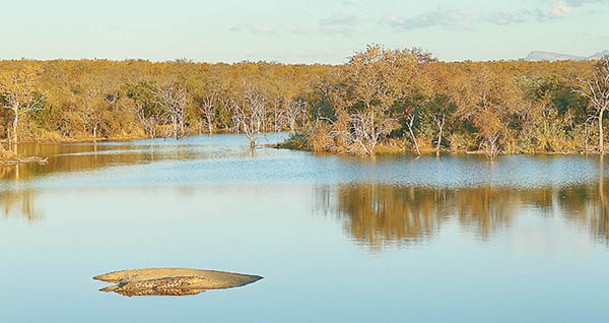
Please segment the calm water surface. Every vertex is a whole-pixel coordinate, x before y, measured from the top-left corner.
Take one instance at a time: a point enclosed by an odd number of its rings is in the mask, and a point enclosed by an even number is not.
[[[403,321],[422,322],[600,322],[606,320],[609,258],[609,185],[606,162],[598,157],[568,156],[503,156],[493,163],[475,156],[448,156],[444,157],[380,156],[373,160],[270,149],[248,150],[248,140],[238,135],[188,137],[181,140],[150,140],[110,143],[19,146],[24,155],[49,156],[49,166],[27,165],[0,168],[0,322],[195,322],[205,321],[280,322]],[[91,276],[114,270],[144,267],[186,267],[223,270],[263,275],[265,279],[241,288],[205,292],[197,296],[129,298],[97,291],[106,284],[92,280]],[[284,134],[266,138],[270,143],[281,139]]]

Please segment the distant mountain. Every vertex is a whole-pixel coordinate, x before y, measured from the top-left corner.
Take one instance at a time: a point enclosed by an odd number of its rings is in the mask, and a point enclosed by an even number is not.
[[[605,55],[609,55],[609,50],[604,50],[606,51],[599,52],[587,57],[581,56],[577,56],[573,55],[541,51],[532,51],[522,60],[527,61],[557,61],[570,60],[577,61],[592,60],[599,59]]]
[[[595,54],[587,58],[591,60],[595,59],[599,59],[603,57],[604,56],[609,55],[609,50],[603,50],[605,51],[595,53]]]

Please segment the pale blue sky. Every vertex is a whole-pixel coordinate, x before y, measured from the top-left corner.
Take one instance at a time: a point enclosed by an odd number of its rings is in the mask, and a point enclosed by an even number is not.
[[[66,0],[11,0],[2,4],[2,18],[0,22],[0,59],[25,58],[43,59],[64,58],[105,58],[119,60],[130,58],[141,58],[155,61],[182,58],[211,62],[223,61],[264,60],[291,63],[343,63],[354,51],[364,49],[368,43],[379,43],[392,48],[419,47],[428,50],[442,60],[468,60],[518,59],[532,50],[546,50],[586,56],[609,48],[609,0],[502,0],[494,1],[472,0],[449,1],[427,0],[346,0],[342,1],[316,0],[295,1],[279,0],[234,0],[212,1],[178,0],[106,0],[102,1]]]

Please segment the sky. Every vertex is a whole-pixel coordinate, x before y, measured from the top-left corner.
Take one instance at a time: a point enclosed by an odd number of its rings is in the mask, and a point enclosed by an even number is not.
[[[364,50],[368,44],[380,44],[389,48],[420,47],[443,61],[519,59],[536,50],[587,56],[609,48],[609,0],[457,0],[449,1],[427,0],[306,0],[302,1],[274,0],[223,0],[219,1],[195,0],[111,0],[97,1],[75,0],[10,0],[1,5],[0,34],[0,59],[67,59],[96,58],[116,60],[135,59],[162,61],[184,58],[204,62],[274,61],[284,63],[311,63],[342,64],[355,52]]]

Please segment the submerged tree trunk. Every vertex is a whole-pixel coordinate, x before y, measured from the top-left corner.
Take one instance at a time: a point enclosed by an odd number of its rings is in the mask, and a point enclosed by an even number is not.
[[[492,161],[498,156],[499,152],[499,148],[497,142],[499,138],[498,134],[497,136],[484,138],[481,147],[485,154],[487,158],[488,159]]]
[[[421,151],[420,151],[416,137],[414,134],[413,130],[414,120],[415,116],[411,114],[410,116],[409,114],[408,130],[418,155],[421,156]]]
[[[603,120],[604,109],[601,109],[599,112],[599,121],[598,119],[599,125],[598,123],[599,131],[599,150],[601,154],[604,154],[604,141],[603,122],[602,124]]]
[[[18,129],[19,115],[15,109],[14,112],[14,117],[12,125],[12,142],[16,144],[18,143]]]
[[[173,116],[172,117],[173,131],[173,135],[176,140],[179,139],[178,122],[177,117]]]
[[[443,129],[445,122],[446,115],[444,114],[442,117],[441,121],[436,117],[434,115],[434,118],[437,124],[439,129],[438,136],[438,140],[436,148],[436,156],[439,157],[440,155],[441,146],[443,131]]]
[[[441,147],[442,135],[442,131],[441,129],[438,135],[438,140],[436,148],[436,156],[439,157],[440,155]]]
[[[11,150],[12,148],[13,141],[13,137],[11,131],[11,127],[7,126],[7,133],[8,149]]]
[[[101,122],[97,121],[94,126],[93,129],[93,138],[96,139],[97,137],[97,131],[100,123]]]

